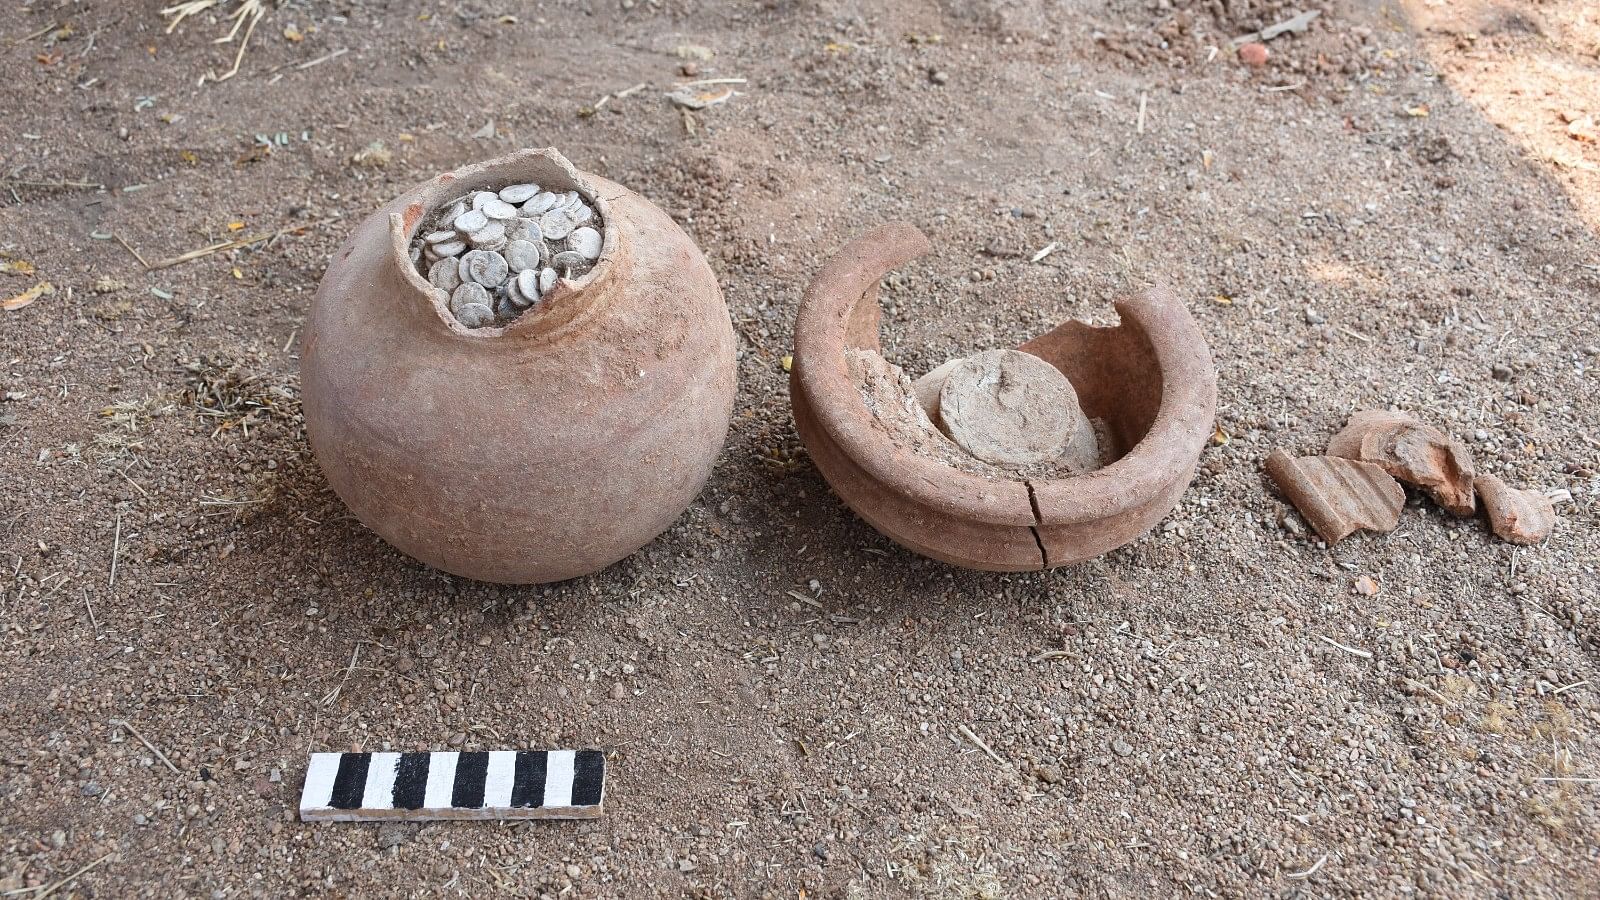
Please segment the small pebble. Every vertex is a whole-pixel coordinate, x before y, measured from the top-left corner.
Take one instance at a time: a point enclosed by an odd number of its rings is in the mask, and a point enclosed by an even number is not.
[[[1245,43],[1239,48],[1238,53],[1239,59],[1248,66],[1254,68],[1261,68],[1267,63],[1269,56],[1268,48],[1264,44],[1257,42]]]

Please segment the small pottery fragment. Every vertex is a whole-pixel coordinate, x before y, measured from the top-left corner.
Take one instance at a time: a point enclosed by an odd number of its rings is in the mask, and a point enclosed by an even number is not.
[[[1396,480],[1375,464],[1333,456],[1291,457],[1280,449],[1274,449],[1268,456],[1265,466],[1268,475],[1324,541],[1331,545],[1359,529],[1387,532],[1397,527],[1405,501],[1405,491]]]
[[[1483,503],[1492,531],[1502,539],[1514,544],[1525,545],[1537,544],[1549,536],[1554,529],[1556,515],[1553,503],[1547,496],[1535,491],[1510,488],[1497,476],[1486,474],[1475,477],[1476,492]]]
[[[1406,413],[1370,410],[1354,413],[1344,428],[1329,441],[1327,455],[1359,460],[1375,464],[1395,478],[1422,488],[1442,507],[1456,516],[1471,516],[1475,513],[1474,463],[1470,453],[1462,442]]]
[[[434,178],[413,188],[361,223],[334,257],[307,317],[301,366],[305,417],[313,450],[332,487],[361,521],[403,552],[450,573],[488,581],[532,584],[589,574],[634,552],[670,525],[694,498],[713,468],[730,422],[735,384],[734,333],[713,272],[692,240],[660,209],[616,183],[576,170],[554,150],[526,150]],[[493,309],[471,301],[461,308],[485,327],[469,328],[407,260],[407,244],[435,209],[476,189],[467,224],[484,228],[502,198],[491,191],[526,184],[574,194],[597,209],[603,245],[593,269],[571,281],[546,268],[536,277],[549,283],[544,300],[503,327],[492,326]],[[482,278],[507,278],[497,268]]]
[[[868,523],[909,549],[952,564],[995,571],[1040,570],[1090,559],[1135,539],[1169,513],[1190,480],[1215,418],[1215,373],[1207,346],[1186,309],[1170,293],[1156,288],[1115,303],[1122,323],[1108,328],[1071,321],[1016,348],[1057,370],[1071,387],[1083,415],[1103,421],[1120,457],[1095,471],[1064,477],[991,477],[972,473],[897,439],[876,417],[855,376],[880,355],[878,286],[884,274],[932,250],[926,238],[909,224],[891,224],[866,233],[846,245],[817,275],[804,296],[796,323],[791,388],[796,425],[814,463],[841,498]],[[909,403],[925,412],[942,404],[944,385],[958,366],[949,364],[904,389]]]

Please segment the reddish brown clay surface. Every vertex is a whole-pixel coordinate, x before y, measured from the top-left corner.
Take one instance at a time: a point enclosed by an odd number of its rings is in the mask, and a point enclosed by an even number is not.
[[[1077,392],[1084,415],[1103,419],[1118,447],[1131,449],[1104,469],[1071,478],[998,480],[965,472],[902,446],[877,424],[848,373],[845,349],[880,349],[878,283],[885,274],[932,249],[924,236],[909,224],[890,224],[850,241],[818,274],[807,291],[797,317],[791,393],[798,430],[818,468],[846,503],[879,531],[919,553],[956,565],[1000,571],[1036,570],[1082,561],[1123,545],[1151,527],[1169,512],[1189,481],[1214,419],[1215,373],[1204,340],[1184,307],[1168,292],[1155,288],[1115,303],[1122,323],[1112,328],[1069,322],[1018,347],[1061,370]]]
[[[1476,491],[1481,499],[1492,530],[1499,537],[1514,544],[1527,545],[1536,544],[1547,538],[1554,528],[1556,515],[1552,501],[1542,493],[1509,487],[1499,477],[1492,475],[1480,475],[1475,480]]]
[[[593,572],[630,554],[675,521],[708,477],[727,432],[735,384],[732,328],[715,279],[703,256],[683,231],[648,201],[612,182],[577,172],[555,152],[529,150],[440,176],[415,187],[365,220],[338,250],[318,292],[306,325],[302,367],[305,419],[315,455],[333,488],[367,526],[416,559],[458,575],[507,583],[549,582]],[[467,329],[456,322],[405,258],[407,241],[428,210],[469,190],[529,181],[590,196],[607,228],[597,267],[576,282],[560,282],[541,307],[503,328]]]
[[[1274,449],[1266,460],[1266,471],[1272,480],[1326,542],[1332,545],[1358,529],[1388,532],[1396,528],[1405,500],[1404,488],[1377,465],[1335,456],[1291,457],[1280,449]]]
[[[1457,516],[1471,516],[1475,513],[1474,462],[1464,443],[1404,412],[1368,410],[1353,414],[1344,428],[1330,440],[1327,450],[1328,455],[1374,463],[1395,478],[1422,488],[1442,507]]]

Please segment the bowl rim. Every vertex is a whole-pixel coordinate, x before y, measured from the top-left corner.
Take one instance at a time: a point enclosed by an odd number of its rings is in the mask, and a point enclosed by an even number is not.
[[[847,347],[880,350],[878,287],[884,275],[933,250],[927,238],[911,224],[896,221],[868,231],[845,245],[819,272],[805,292],[795,323],[794,356],[795,403],[804,403],[835,445],[876,482],[913,503],[967,520],[1002,525],[1047,526],[1091,522],[1142,509],[1174,481],[1190,477],[1215,419],[1215,372],[1208,348],[1191,315],[1169,290],[1157,286],[1113,302],[1121,321],[1113,326],[1094,326],[1072,319],[1053,329],[1136,328],[1149,342],[1162,380],[1157,414],[1145,435],[1123,457],[1101,469],[1080,475],[1034,479],[996,479],[970,473],[896,445],[885,430],[878,427],[849,374],[844,352]],[[1017,348],[1026,352],[1039,336]]]

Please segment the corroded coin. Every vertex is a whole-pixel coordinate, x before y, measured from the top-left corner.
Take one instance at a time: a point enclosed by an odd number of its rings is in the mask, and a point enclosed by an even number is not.
[[[543,268],[539,273],[539,289],[541,297],[549,292],[556,284],[558,277],[556,271],[552,268]]]
[[[590,227],[581,227],[574,230],[566,240],[566,249],[578,252],[587,260],[593,260],[599,257],[602,246],[602,238],[599,232]]]
[[[558,195],[546,191],[536,195],[522,205],[522,213],[527,216],[537,216],[553,208],[556,204]]]
[[[569,250],[555,254],[551,261],[553,267],[559,270],[564,269],[570,272],[574,268],[587,265],[588,259],[578,252]]]
[[[504,221],[516,218],[518,214],[516,207],[511,204],[497,198],[493,198],[483,204],[479,210],[492,220]]]
[[[499,250],[505,246],[506,238],[504,226],[498,222],[493,222],[480,230],[467,235],[467,243],[477,250]]]
[[[489,224],[488,216],[480,210],[473,209],[465,212],[451,220],[453,229],[462,234],[470,234],[481,230]]]
[[[518,295],[529,304],[537,301],[542,293],[540,285],[540,275],[539,271],[531,269],[520,272],[512,283]]]
[[[424,241],[429,244],[436,244],[450,241],[455,239],[457,235],[455,231],[451,229],[443,229],[430,232],[423,237]]]
[[[536,244],[542,244],[544,237],[536,219],[523,217],[519,217],[505,223],[507,239],[513,241],[525,241]]]
[[[568,217],[575,223],[581,224],[590,220],[594,217],[592,208],[581,202],[580,202],[566,209]]]
[[[459,272],[460,267],[457,260],[448,258],[438,260],[431,265],[428,271],[428,281],[436,287],[448,291],[454,291],[461,283]]]
[[[513,306],[520,310],[526,308],[531,304],[527,297],[523,294],[519,285],[521,274],[508,280],[504,288],[505,296]]]
[[[540,193],[540,186],[532,183],[508,185],[498,192],[499,199],[510,204],[521,204]]]
[[[477,191],[471,197],[471,207],[480,211],[488,201],[498,199],[497,193],[492,191]]]
[[[483,285],[474,282],[468,281],[462,283],[451,292],[449,304],[451,311],[460,318],[462,306],[474,304],[482,305],[487,307],[490,302],[489,293]]]
[[[509,273],[507,261],[498,253],[486,250],[473,250],[465,254],[460,260],[460,272],[463,282],[474,282],[487,288],[497,287],[504,283]]]
[[[1059,370],[1041,358],[1016,350],[990,350],[966,359],[952,368],[940,392],[939,407],[942,430],[958,445],[977,458],[996,465],[1019,466],[1035,463],[1054,455],[1066,445],[1075,421],[1083,418],[1074,389]]]
[[[466,250],[466,243],[458,239],[452,241],[429,245],[424,252],[432,252],[439,258],[457,256]]]
[[[508,241],[504,251],[505,258],[512,272],[520,272],[531,269],[537,269],[542,265],[543,257],[542,243],[538,244],[522,240]]]
[[[440,217],[440,221],[446,223],[452,222],[463,213],[471,208],[462,200],[457,200],[452,203],[444,214]]]
[[[493,324],[495,320],[495,314],[487,304],[469,303],[464,305],[455,314],[458,320],[466,327],[475,328]]]
[[[541,230],[546,240],[556,241],[565,239],[572,231],[575,225],[564,210],[556,209],[545,213],[538,219]]]

